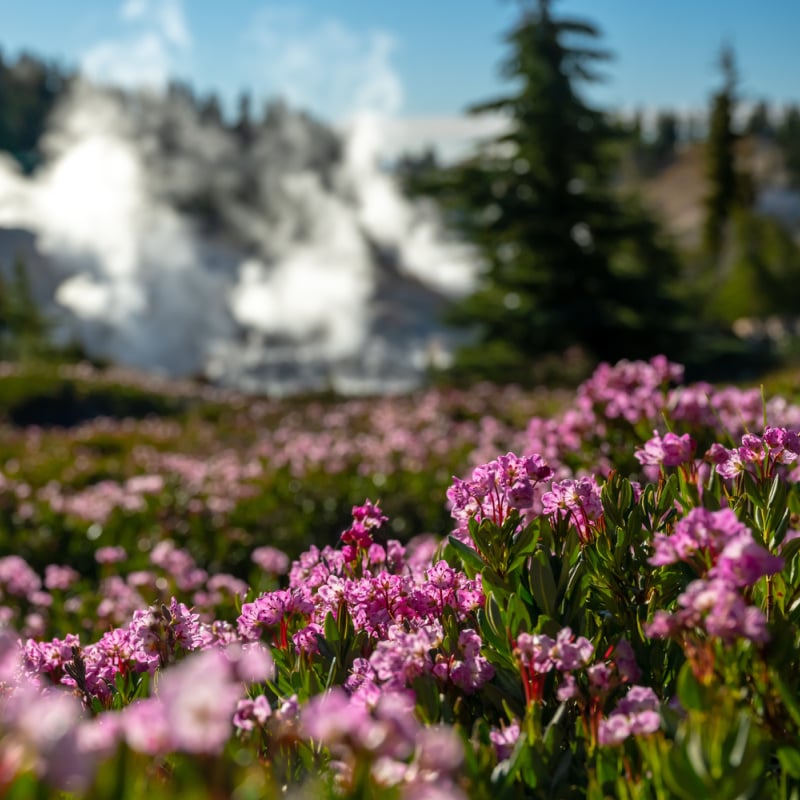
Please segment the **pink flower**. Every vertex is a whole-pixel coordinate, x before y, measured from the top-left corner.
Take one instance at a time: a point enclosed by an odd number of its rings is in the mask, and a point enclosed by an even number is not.
[[[447,493],[451,508],[451,515],[458,523],[457,535],[466,541],[468,537],[466,533],[468,521],[473,518],[477,520],[490,519],[500,526],[513,510],[525,511],[534,505],[535,494],[538,484],[552,476],[553,472],[540,455],[518,456],[510,452],[492,461],[481,465],[473,470],[470,480],[466,481],[455,478]]]
[[[175,748],[175,744],[172,733],[172,726],[167,714],[165,706],[156,698],[149,698],[135,701],[121,711],[121,726],[125,740],[130,748],[136,751],[150,755],[165,755]]]
[[[276,548],[268,546],[264,546],[255,549],[251,556],[252,561],[259,567],[266,572],[275,575],[282,575],[289,571],[289,557],[282,551]]]
[[[98,549],[95,554],[96,561],[100,564],[113,564],[123,562],[128,559],[125,549],[120,546],[106,546]]]
[[[555,640],[545,634],[530,634],[522,631],[517,638],[517,643],[516,647],[523,664],[537,673],[548,673],[555,667],[555,662],[552,656],[552,651],[556,644]]]
[[[373,750],[383,744],[386,730],[376,727],[373,719],[364,707],[351,701],[342,689],[335,687],[322,694],[312,697],[302,710],[301,719],[304,730],[308,735],[329,747],[336,748],[343,745],[357,749]]]
[[[81,704],[72,694],[61,690],[42,692],[30,682],[17,688],[4,704],[0,718],[0,726],[10,737],[39,775],[53,785],[69,791],[82,791],[92,776],[93,760],[89,754],[80,750],[75,732],[81,722],[82,712]]]
[[[671,432],[667,433],[662,437],[654,430],[654,437],[646,442],[642,450],[636,450],[635,457],[643,465],[678,466],[692,461],[696,443],[689,434],[677,435]]]
[[[588,664],[594,653],[594,647],[589,640],[584,637],[575,637],[570,628],[566,627],[557,634],[556,640],[550,651],[550,656],[553,660],[556,668],[563,672],[573,671],[579,669]]]
[[[631,735],[645,735],[653,733],[659,729],[661,722],[659,711],[659,699],[650,687],[632,686],[626,696],[622,698],[607,719],[601,721],[598,731],[598,739],[600,744],[605,746],[619,744]]]
[[[600,489],[594,477],[585,477],[575,480],[570,479],[558,482],[554,481],[551,486],[551,491],[543,494],[542,499],[543,512],[556,520],[562,518],[569,518],[579,531],[581,540],[585,542],[589,539],[594,523],[598,521],[603,513]]]
[[[719,577],[738,587],[750,586],[763,576],[775,574],[783,568],[784,561],[781,557],[772,555],[754,540],[751,534],[747,532],[737,536],[726,544],[715,565],[709,572],[709,577]]]
[[[441,725],[422,728],[415,738],[416,744],[415,764],[421,771],[440,773],[440,772],[455,773],[462,764],[464,757],[463,745],[461,739],[453,728]]]
[[[249,731],[253,730],[256,726],[263,727],[272,713],[272,711],[267,699],[264,695],[260,695],[253,700],[248,698],[239,701],[233,719],[234,726],[240,730]]]
[[[0,559],[0,588],[8,594],[18,597],[29,597],[41,589],[41,580],[37,574],[22,557],[10,555]]]
[[[229,662],[220,651],[210,650],[188,656],[185,660],[163,672],[158,689],[158,697],[163,705],[175,745],[178,749],[193,753],[217,754],[221,751],[232,732],[232,720],[242,691],[235,681]]]
[[[78,572],[70,567],[52,564],[45,566],[45,577],[44,581],[45,587],[49,590],[68,590],[78,580],[80,576]]]
[[[520,735],[520,728],[518,720],[514,720],[512,723],[499,729],[494,729],[490,731],[489,736],[490,740],[494,746],[498,761],[502,761],[510,756]]]
[[[241,645],[237,643],[230,645],[223,651],[230,663],[236,680],[249,684],[266,682],[273,679],[275,675],[275,665],[270,651],[257,642]]]
[[[661,610],[657,611],[650,625],[645,626],[646,635],[656,638],[665,638],[687,631],[704,631],[709,635],[717,637],[728,645],[739,639],[747,639],[757,644],[765,644],[769,639],[765,617],[759,608],[748,605],[737,589],[726,580],[715,578],[710,580],[694,580],[678,598],[679,610],[671,614]]]
[[[712,511],[702,508],[695,508],[685,517],[678,522],[672,535],[655,534],[653,545],[656,553],[649,558],[649,563],[656,566],[691,560],[696,553],[707,554],[713,563],[729,542],[741,536],[751,536],[748,530],[731,509]]]

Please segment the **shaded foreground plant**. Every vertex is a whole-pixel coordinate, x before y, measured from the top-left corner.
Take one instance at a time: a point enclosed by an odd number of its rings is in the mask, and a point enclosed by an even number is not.
[[[266,592],[238,586],[235,602],[202,617],[175,596],[136,609],[93,641],[64,631],[63,638],[18,640],[9,628],[0,636],[0,783],[9,797],[66,789],[83,796],[278,796],[286,788],[308,796],[685,798],[796,797],[800,791],[800,574],[796,466],[800,441],[796,428],[769,424],[742,434],[723,430],[713,413],[703,419],[700,395],[669,394],[677,366],[656,361],[603,368],[581,389],[582,411],[552,429],[573,437],[584,425],[577,449],[608,441],[594,469],[570,469],[567,449],[504,455],[480,464],[448,491],[453,529],[445,538],[420,537],[405,544],[384,535],[389,523],[378,502],[357,506],[337,546],[309,547],[276,582],[286,563],[279,552],[262,548],[253,558],[273,573]],[[21,560],[0,564],[5,608],[34,601],[41,579]],[[156,563],[189,582],[193,567],[176,548],[161,547]],[[54,592],[76,579],[65,567],[46,577]],[[652,431],[660,412],[673,429]],[[118,554],[104,550],[102,560],[110,570]],[[543,437],[546,428],[537,423],[529,435]]]

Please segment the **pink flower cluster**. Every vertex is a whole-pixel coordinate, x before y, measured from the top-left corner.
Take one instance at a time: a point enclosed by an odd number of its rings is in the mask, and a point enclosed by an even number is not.
[[[50,783],[67,791],[81,792],[92,780],[98,761],[110,756],[122,739],[134,750],[153,755],[163,755],[178,750],[191,753],[218,754],[233,732],[233,718],[246,687],[274,678],[274,664],[269,653],[259,645],[226,644],[208,639],[199,653],[190,654],[175,666],[163,667],[154,693],[117,711],[90,717],[77,698],[107,697],[119,669],[132,667],[137,650],[147,658],[146,641],[137,643],[133,624],[128,631],[110,631],[97,646],[81,649],[75,636],[46,643],[27,642],[21,651],[12,633],[0,628],[0,681],[4,687],[0,710],[0,755],[8,775],[29,767]],[[103,667],[96,656],[102,649],[107,663]],[[171,614],[183,611],[178,603],[174,603]]]
[[[657,611],[647,630],[648,635],[655,637],[673,636],[682,631],[703,631],[728,643],[742,637],[761,644],[768,640],[766,620],[760,609],[747,605],[741,590],[767,575],[771,575],[783,569],[783,559],[770,553],[755,541],[749,529],[741,523],[730,508],[714,512],[698,507],[677,523],[673,535],[657,534],[654,540],[655,552],[649,562],[655,566],[667,565],[681,561],[691,564],[703,578],[692,582],[678,599],[679,610],[671,614],[662,610]]]
[[[153,755],[162,755],[176,751],[206,754],[218,754],[231,736],[235,717],[244,711],[240,705],[245,685],[271,679],[274,675],[274,665],[268,652],[234,645],[224,649],[208,649],[186,658],[177,665],[165,670],[159,682],[157,695],[133,703],[120,713],[118,723],[122,736],[132,749]]]
[[[598,730],[598,742],[602,745],[614,745],[619,744],[630,736],[646,735],[655,732],[659,729],[661,722],[659,711],[660,702],[654,691],[648,687],[634,685],[630,687],[628,693],[621,699],[608,717],[600,722]]]
[[[590,641],[584,637],[576,637],[569,627],[560,630],[555,639],[543,634],[530,634],[522,631],[517,638],[515,652],[519,660],[525,694],[527,703],[542,701],[545,675],[555,670],[565,675],[588,665],[594,653],[594,647]]]
[[[614,365],[601,364],[578,391],[577,397],[560,416],[549,418],[533,417],[528,424],[526,441],[517,449],[524,452],[542,454],[559,478],[571,477],[589,468],[595,475],[606,475],[615,465],[609,445],[614,428],[648,425],[652,428],[662,423],[665,416],[676,425],[690,426],[691,433],[661,435],[657,433],[637,454],[646,477],[656,479],[654,467],[690,464],[693,451],[691,440],[705,428],[719,436],[725,434],[740,436],[762,424],[765,413],[773,425],[800,428],[800,406],[788,404],[782,397],[771,398],[765,405],[759,389],[718,388],[706,383],[669,387],[682,379],[682,367],[659,356],[649,362],[620,362]]]
[[[522,633],[518,636],[515,650],[519,663],[527,703],[542,703],[546,677],[556,672],[557,680],[556,698],[561,702],[572,701],[580,711],[588,736],[602,745],[615,744],[630,735],[643,735],[657,730],[660,724],[659,702],[652,689],[635,685],[641,676],[631,645],[624,639],[608,649],[604,657],[594,660],[594,645],[584,637],[575,636],[570,628],[564,628],[553,638],[543,634]],[[493,731],[491,737],[500,759],[507,757],[519,734],[519,724],[512,724],[509,728]],[[621,687],[630,689],[607,718],[603,718],[603,711],[608,701]]]
[[[728,645],[743,637],[757,644],[765,644],[769,639],[765,616],[759,608],[748,605],[740,593],[726,581],[721,579],[694,580],[678,598],[679,609],[671,614],[662,610],[656,612],[652,622],[645,628],[647,635],[657,639],[676,636],[682,633],[703,631],[710,636],[718,638]]]
[[[265,572],[274,575],[282,575],[288,572],[290,564],[290,559],[283,551],[271,546],[262,546],[257,548],[252,552],[251,557],[252,562]]]
[[[302,710],[301,722],[306,734],[323,744],[337,757],[336,765],[343,787],[353,786],[355,761],[359,758],[368,758],[370,766],[370,777],[380,786],[397,788],[404,800],[425,797],[444,797],[460,800],[467,798],[457,785],[458,773],[464,757],[462,741],[452,728],[441,726],[424,727],[416,720],[413,695],[403,692],[386,692],[370,704],[357,695],[350,696],[341,688],[335,688],[313,698]]]
[[[555,523],[560,519],[569,519],[577,528],[581,541],[585,543],[591,540],[593,531],[601,525],[603,512],[600,489],[594,477],[585,477],[574,480],[570,479],[552,483],[550,491],[543,494],[542,499],[543,513],[551,517]]]
[[[614,365],[600,364],[593,374],[578,390],[579,397],[585,397],[608,419],[622,418],[632,424],[657,419],[665,405],[667,390],[670,384],[682,382],[683,376],[683,366],[670,362],[663,356],[656,356],[648,362],[623,360]]]
[[[45,496],[53,510],[92,522],[105,523],[116,509],[129,513],[142,511],[146,506],[146,496],[160,493],[164,486],[163,478],[158,475],[145,475],[132,477],[123,484],[108,480],[102,481],[88,487],[80,492],[70,495],[63,495],[51,486]]]
[[[493,668],[480,653],[481,641],[474,629],[466,626],[450,650],[443,649],[444,638],[440,618],[446,608],[452,609],[460,621],[469,622],[484,601],[480,583],[442,561],[432,564],[391,539],[385,546],[373,542],[362,549],[383,517],[376,505],[369,503],[356,508],[354,526],[349,529],[351,539],[361,535],[358,552],[363,553],[357,571],[346,552],[349,543],[342,550],[309,548],[291,568],[288,588],[268,592],[245,604],[237,621],[240,637],[251,642],[265,638],[276,647],[290,647],[289,631],[296,630],[290,641],[297,650],[315,653],[328,615],[337,620],[347,612],[356,630],[368,633],[368,645],[354,667],[354,673],[347,685],[351,690],[372,696],[384,689],[406,689],[418,675],[431,674],[444,685],[452,685],[470,693],[492,678]]]
[[[173,598],[169,605],[156,605],[146,609],[135,611],[132,620],[127,627],[113,629],[105,633],[98,642],[80,648],[78,636],[69,633],[63,641],[56,639],[40,642],[28,638],[24,645],[24,667],[30,676],[47,676],[51,683],[65,685],[78,689],[86,698],[95,697],[104,702],[111,698],[111,689],[118,674],[125,675],[130,672],[154,672],[172,662],[180,655],[210,645],[215,638],[184,605]],[[79,661],[81,669],[80,681],[72,674]]]
[[[451,516],[459,523],[455,535],[468,542],[467,526],[470,519],[482,520],[489,519],[501,526],[513,511],[525,511],[534,507],[537,487],[553,475],[553,471],[539,455],[520,456],[510,453],[475,468],[469,481],[455,478],[447,493],[451,508]]]
[[[782,570],[784,560],[771,554],[754,540],[752,532],[738,518],[732,509],[713,511],[697,507],[676,524],[674,532],[670,535],[656,534],[653,541],[654,553],[648,561],[656,567],[684,561],[695,567],[699,574],[722,578],[735,587],[743,587],[751,585],[764,575],[770,575]]]
[[[364,505],[353,507],[352,511],[353,521],[351,527],[342,533],[341,538],[343,556],[348,563],[356,562],[359,552],[368,551],[373,542],[373,532],[379,530],[388,519],[380,510],[378,506],[367,500]]]
[[[468,390],[430,390],[407,397],[352,399],[332,405],[315,402],[281,415],[280,425],[260,425],[261,434],[252,451],[274,470],[285,470],[298,479],[320,469],[331,475],[353,470],[360,475],[387,475],[397,471],[418,472],[436,465],[445,468],[452,464],[453,455],[474,451],[487,454],[487,458],[474,457],[473,464],[487,460],[511,445],[515,432],[514,426],[487,413],[487,409],[515,410],[519,418],[528,418],[533,412],[536,398],[516,387],[499,387],[487,384],[473,386]]]
[[[655,430],[654,436],[644,444],[643,448],[635,451],[635,458],[644,466],[663,466],[667,467],[678,466],[692,462],[696,445],[695,440],[688,434],[678,435],[668,431],[663,437]]]
[[[767,427],[762,437],[746,433],[742,438],[740,447],[728,449],[719,444],[713,444],[706,457],[716,465],[717,472],[725,479],[735,479],[743,472],[749,472],[758,479],[764,480],[772,477],[780,465],[788,465],[796,462],[800,453],[800,435],[797,431],[784,428]]]

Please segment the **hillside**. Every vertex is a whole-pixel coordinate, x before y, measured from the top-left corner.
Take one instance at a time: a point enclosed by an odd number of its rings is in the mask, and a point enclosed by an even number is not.
[[[670,162],[651,177],[642,179],[630,172],[625,177],[623,188],[639,193],[647,206],[659,219],[673,236],[680,247],[693,250],[699,243],[704,213],[703,200],[706,190],[705,142],[693,142],[684,145]],[[791,189],[780,149],[774,141],[763,137],[749,136],[740,140],[738,169],[751,176],[756,194],[756,209],[785,223],[796,237],[800,236],[800,192]]]

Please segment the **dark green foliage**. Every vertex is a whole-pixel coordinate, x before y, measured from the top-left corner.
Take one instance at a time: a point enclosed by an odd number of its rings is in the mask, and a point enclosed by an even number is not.
[[[775,134],[775,129],[768,106],[764,101],[760,101],[753,109],[748,118],[746,125],[746,133],[767,138],[773,138]]]
[[[27,172],[33,171],[41,162],[40,138],[45,128],[47,119],[58,99],[72,79],[71,74],[54,65],[48,64],[28,54],[23,54],[13,63],[4,61],[0,54],[0,150],[9,152]]]
[[[741,209],[733,215],[730,266],[725,275],[715,280],[711,291],[710,314],[718,319],[731,322],[741,317],[765,317],[769,315],[794,315],[800,304],[800,250],[792,239],[791,234],[776,221]]]
[[[507,114],[511,128],[471,160],[436,175],[428,187],[451,208],[454,221],[482,252],[487,268],[479,289],[453,312],[453,320],[476,331],[478,345],[463,352],[459,366],[470,374],[483,374],[496,379],[526,379],[530,364],[545,353],[560,353],[575,344],[596,358],[631,357],[676,350],[678,310],[666,287],[676,273],[677,262],[658,240],[654,226],[641,209],[620,201],[610,188],[613,163],[609,156],[619,135],[604,114],[589,105],[580,94],[581,85],[598,80],[597,66],[609,56],[595,46],[599,31],[587,21],[555,18],[546,0],[528,6],[508,36],[510,54],[502,68],[511,83],[512,93],[471,109],[475,112]]]
[[[645,178],[652,177],[671,164],[676,155],[678,146],[682,139],[680,128],[680,120],[677,114],[669,109],[657,113],[653,132],[648,136],[642,128],[642,120],[640,112],[635,115],[632,122],[626,126],[628,142],[626,149],[638,177]]]
[[[733,128],[737,99],[736,93],[738,80],[734,52],[728,45],[721,50],[719,63],[723,78],[723,86],[713,97],[710,115],[707,145],[707,167],[708,193],[705,200],[706,213],[703,230],[703,244],[706,252],[714,261],[719,258],[724,244],[727,225],[734,210],[745,205],[747,191],[746,178],[737,172],[735,147],[738,138]]]
[[[794,105],[787,109],[780,122],[777,129],[777,140],[782,150],[788,175],[792,185],[796,188],[800,187],[800,107]]]
[[[56,351],[49,343],[50,330],[48,322],[39,309],[32,295],[24,263],[19,257],[14,263],[10,277],[4,279],[0,276],[0,360],[25,361],[47,359],[56,355]]]
[[[139,419],[151,416],[169,417],[178,414],[187,405],[182,400],[130,387],[108,384],[91,383],[59,377],[51,369],[37,368],[4,377],[0,385],[0,420],[16,426],[36,425],[42,427],[55,427],[68,428],[101,417],[117,419]]]

